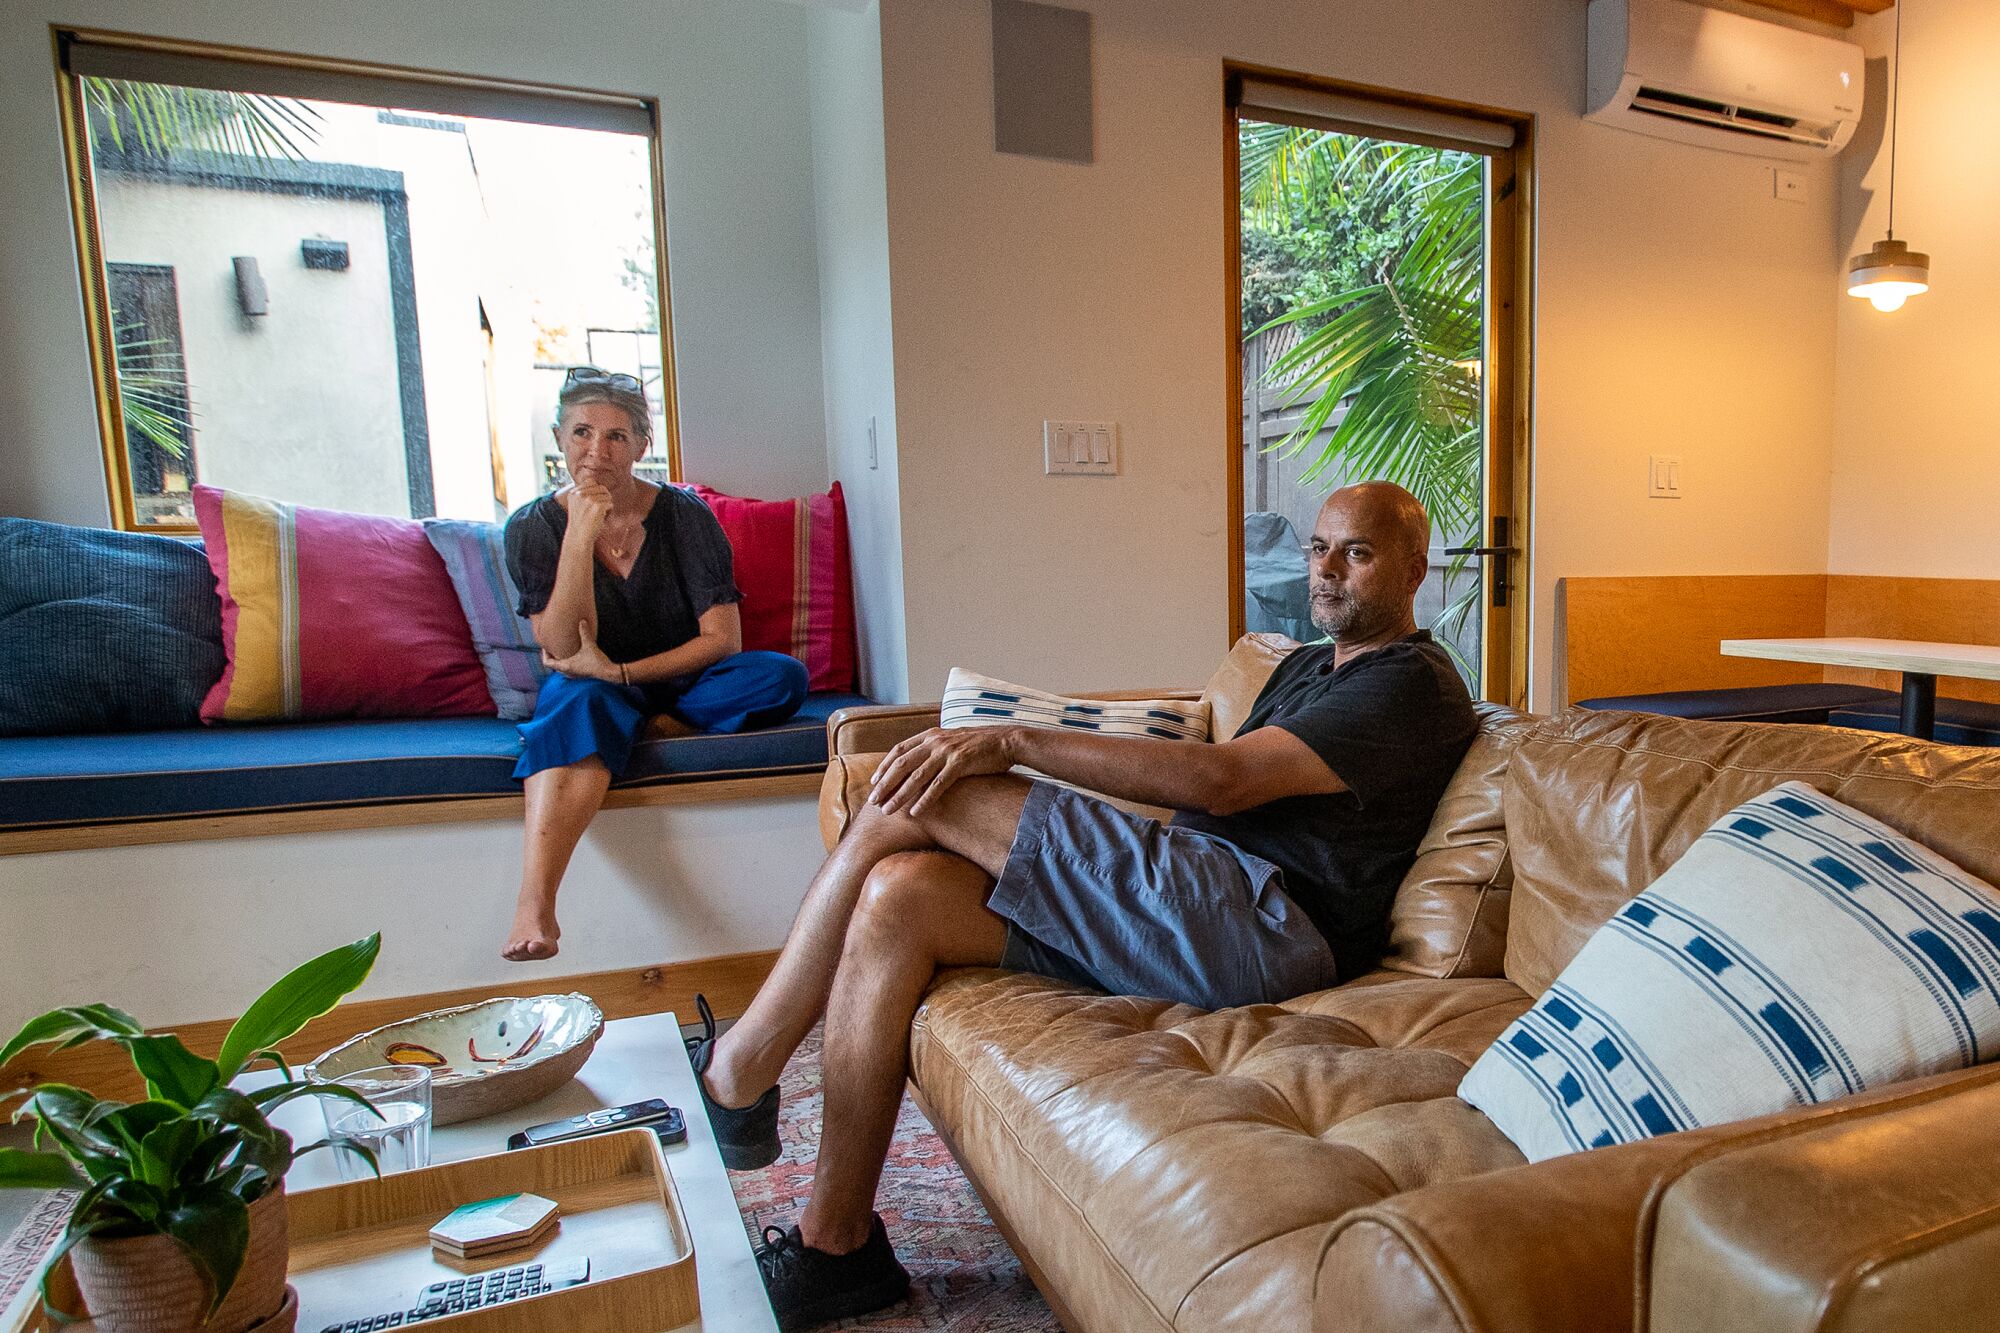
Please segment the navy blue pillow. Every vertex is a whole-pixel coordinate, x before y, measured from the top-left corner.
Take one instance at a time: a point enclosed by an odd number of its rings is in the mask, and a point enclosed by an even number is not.
[[[9,518],[0,520],[0,735],[59,734],[199,725],[199,705],[226,665],[214,577],[204,553],[187,543],[162,537]]]

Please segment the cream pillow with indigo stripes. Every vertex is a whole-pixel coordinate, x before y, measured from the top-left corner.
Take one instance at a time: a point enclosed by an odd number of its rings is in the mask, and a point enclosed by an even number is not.
[[[1507,1029],[1470,1069],[1458,1094],[1487,1115],[1532,1161],[1683,1129],[1731,1122],[1991,1060],[2000,1052],[2000,891],[1869,817],[1799,782],[1789,782],[1737,808],[1705,832],[1675,865],[1599,930],[1529,1012]]]
[[[942,706],[941,727],[954,728],[1012,724],[1094,732],[1099,734],[1199,741],[1209,740],[1210,705],[1204,700],[1140,700],[1110,701],[1077,699],[1022,687],[955,667],[950,672]]]

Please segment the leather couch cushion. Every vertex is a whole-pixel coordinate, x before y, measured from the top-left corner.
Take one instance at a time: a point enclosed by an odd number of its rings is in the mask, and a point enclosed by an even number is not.
[[[1519,743],[1508,772],[1503,797],[1514,871],[1505,974],[1528,993],[1539,996],[1606,920],[1680,858],[1697,837],[1732,808],[1789,780],[1800,780],[1874,817],[1990,883],[2000,879],[2000,753],[1822,727],[1690,721],[1648,715],[1576,709],[1543,723]]]
[[[1383,966],[1429,977],[1502,976],[1512,874],[1501,800],[1504,779],[1513,750],[1534,727],[1534,719],[1498,704],[1477,703],[1481,730],[1445,792],[1391,908],[1390,952]]]
[[[912,1074],[935,1123],[1084,1327],[1306,1330],[1311,1327],[1309,1268],[1330,1223],[1348,1210],[1413,1188],[1521,1163],[1521,1156],[1492,1125],[1451,1094],[1471,1059],[1529,1003],[1520,990],[1501,979],[1436,980],[1380,973],[1285,1004],[1209,1013],[1160,1000],[1096,996],[1021,974],[966,970],[947,974],[929,993],[912,1029]]]

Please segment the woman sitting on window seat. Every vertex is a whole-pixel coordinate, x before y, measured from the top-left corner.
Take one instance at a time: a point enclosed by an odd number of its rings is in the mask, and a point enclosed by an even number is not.
[[[651,417],[642,386],[635,377],[578,366],[564,380],[553,430],[572,483],[515,511],[505,527],[508,566],[552,674],[540,690],[533,717],[520,726],[525,748],[513,775],[525,782],[526,818],[523,871],[516,912],[502,955],[514,961],[546,960],[558,953],[557,889],[572,854],[650,714],[667,713],[701,731],[730,732],[776,724],[792,716],[807,694],[807,669],[794,658],[775,652],[743,652],[730,546],[704,502],[689,492],[635,478],[633,467],[651,444]]]

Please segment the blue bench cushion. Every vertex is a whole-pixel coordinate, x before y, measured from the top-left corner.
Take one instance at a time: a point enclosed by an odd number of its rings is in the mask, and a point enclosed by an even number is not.
[[[1832,711],[1839,708],[1887,704],[1893,709],[1897,696],[1887,691],[1869,687],[1818,683],[1682,691],[1597,698],[1577,702],[1579,708],[1641,712],[1691,719],[1825,724]]]
[[[1933,739],[1941,743],[1980,746],[2000,746],[2000,703],[1939,698],[1936,703]],[[1836,709],[1831,718],[1832,724],[1860,729],[1893,733],[1900,730],[1900,709],[1898,701],[1892,698],[1885,703],[1871,703]]]
[[[517,794],[521,786],[510,777],[522,744],[514,723],[491,717],[305,723],[0,740],[0,829],[232,814],[296,808]],[[827,762],[826,721],[835,710],[871,702],[858,694],[828,692],[810,695],[796,716],[780,727],[731,735],[698,735],[641,741],[620,788],[819,769]]]

